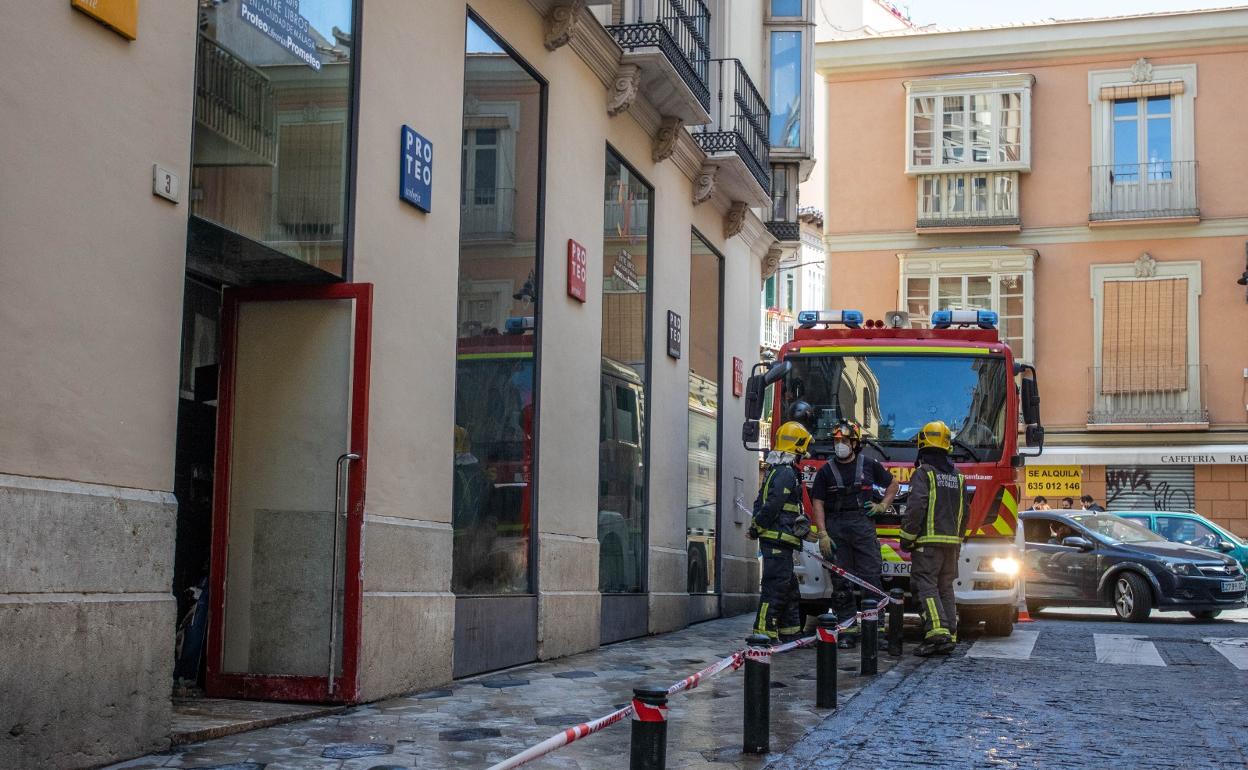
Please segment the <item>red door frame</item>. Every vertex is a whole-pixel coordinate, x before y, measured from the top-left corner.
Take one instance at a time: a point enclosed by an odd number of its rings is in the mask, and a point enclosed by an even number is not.
[[[361,631],[362,588],[361,554],[366,470],[371,334],[372,284],[365,282],[226,289],[223,294],[222,319],[223,344],[220,367],[213,501],[210,614],[205,686],[209,696],[268,700],[355,703],[359,693],[358,672]],[[229,529],[230,456],[236,364],[238,311],[241,303],[263,301],[328,300],[351,299],[355,301],[354,342],[351,391],[350,450],[362,458],[348,465],[346,542],[343,609],[342,670],[331,695],[327,676],[262,675],[222,672],[224,600]]]

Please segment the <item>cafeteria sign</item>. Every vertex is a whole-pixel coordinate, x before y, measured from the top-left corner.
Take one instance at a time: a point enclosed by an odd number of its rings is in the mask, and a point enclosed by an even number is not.
[[[1082,494],[1081,466],[1075,465],[1068,466],[1058,465],[1030,465],[1025,467],[1025,483],[1024,496],[1033,498],[1039,495],[1069,496],[1074,497]]]

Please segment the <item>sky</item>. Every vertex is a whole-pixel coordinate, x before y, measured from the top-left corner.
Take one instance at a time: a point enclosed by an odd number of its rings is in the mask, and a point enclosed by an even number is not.
[[[987,2],[983,0],[893,0],[904,11],[908,8],[912,21],[921,26],[933,24],[943,27],[960,27],[1008,24],[1031,21],[1125,15],[1154,12],[1231,6],[1244,3],[1248,0],[1041,0],[1037,2],[1021,2],[1017,0],[1008,0],[1004,2]]]

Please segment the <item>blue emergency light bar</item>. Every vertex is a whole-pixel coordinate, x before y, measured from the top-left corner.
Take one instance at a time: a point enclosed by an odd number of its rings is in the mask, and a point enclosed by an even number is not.
[[[797,320],[800,328],[811,328],[818,324],[842,324],[849,328],[858,329],[864,321],[863,312],[856,310],[832,310],[814,311],[808,310],[799,312]]]
[[[934,329],[946,329],[956,325],[962,326],[969,325],[975,325],[983,329],[996,329],[999,318],[998,313],[990,310],[939,310],[932,313],[931,324]]]
[[[521,334],[535,329],[535,320],[532,316],[525,317],[510,317],[505,320],[505,333],[514,335]]]

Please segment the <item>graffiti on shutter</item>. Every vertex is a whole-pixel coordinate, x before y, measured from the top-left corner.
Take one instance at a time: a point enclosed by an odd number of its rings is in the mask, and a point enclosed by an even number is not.
[[[1193,466],[1159,466],[1135,465],[1131,466],[1107,466],[1106,471],[1106,507],[1110,510],[1159,510],[1182,511],[1194,508],[1195,495]]]

